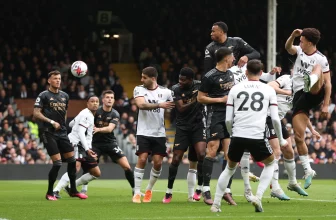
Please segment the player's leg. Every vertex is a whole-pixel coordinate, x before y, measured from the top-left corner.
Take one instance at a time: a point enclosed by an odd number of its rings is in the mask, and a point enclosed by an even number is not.
[[[206,153],[206,138],[205,129],[203,128],[198,128],[197,130],[193,131],[192,130],[191,139],[192,147],[189,148],[189,153],[188,155],[189,161],[197,161],[197,184],[196,189],[193,195],[193,199],[197,201],[199,201],[201,197],[202,193],[203,179],[203,163]]]
[[[95,180],[101,176],[101,172],[97,162],[93,159],[89,159],[87,160],[82,162],[82,166],[86,168],[89,172],[84,174],[79,178],[76,181],[76,186],[86,185],[90,182],[94,180]]]
[[[181,145],[175,145],[174,143],[173,156],[172,161],[169,167],[168,182],[166,193],[162,201],[164,203],[170,203],[172,198],[173,185],[178,171],[178,167],[181,161],[185,151]],[[176,140],[175,143],[177,143]]]
[[[242,139],[240,138],[232,138],[231,140],[230,147],[228,151],[228,163],[226,167],[222,172],[219,178],[217,183],[215,197],[214,201],[210,210],[212,212],[221,212],[220,208],[221,204],[221,201],[224,194],[227,186],[231,177],[232,177],[235,172],[238,163],[241,159],[242,156],[244,152],[244,145],[247,143],[243,143]]]
[[[128,182],[132,189],[132,195],[134,195],[134,173],[130,165],[126,156],[117,144],[112,146],[107,146],[108,148],[109,149],[105,152],[108,154],[112,161],[118,164],[124,170],[125,176]]]
[[[281,152],[280,148],[279,139],[277,138],[273,138],[268,140],[269,143],[272,148],[274,156],[274,169],[273,176],[271,182],[272,189],[271,190],[271,197],[275,197],[279,199],[280,200],[290,200],[290,199],[284,192],[281,187],[279,183],[279,167],[278,162],[281,156]]]
[[[263,212],[262,203],[261,203],[263,195],[265,191],[268,187],[272,179],[272,178],[274,171],[274,157],[272,149],[269,145],[266,144],[265,140],[253,140],[253,143],[249,145],[249,150],[256,161],[262,161],[265,165],[262,172],[260,176],[260,181],[257,190],[256,196],[252,196],[251,201],[252,205],[255,207],[255,211],[258,212]]]
[[[53,187],[57,177],[60,168],[62,164],[61,156],[58,147],[55,137],[47,132],[44,132],[42,136],[43,142],[52,161],[53,161],[53,165],[49,172],[48,177],[48,189],[46,195],[46,199],[49,200],[54,201],[58,199],[54,196],[53,190]]]
[[[76,160],[74,156],[74,149],[72,145],[69,140],[68,136],[66,135],[65,135],[61,137],[60,138],[59,142],[60,150],[62,153],[68,164],[67,168],[67,172],[69,177],[70,183],[70,196],[73,197],[77,197],[81,199],[86,199],[87,195],[78,192],[76,186]]]
[[[186,150],[187,150],[190,143],[188,139],[188,131],[182,130],[178,128],[176,128],[176,130],[173,148],[173,156],[172,161],[169,167],[168,182],[168,184],[166,192],[164,197],[162,201],[164,203],[170,203],[170,202],[172,198],[173,185],[178,171],[178,167]]]
[[[247,201],[249,202],[251,201],[250,198],[252,195],[252,189],[250,183],[250,162],[250,152],[245,151],[242,156],[240,162],[241,173],[244,183],[244,195]],[[259,177],[258,180],[259,182]]]
[[[316,94],[319,92],[323,85],[323,76],[322,69],[320,65],[314,65],[314,66],[311,73],[309,74],[305,72],[304,75],[303,80],[304,78],[304,91],[307,92],[311,92],[312,94]]]
[[[300,195],[304,196],[308,196],[308,193],[303,190],[297,182],[296,175],[296,164],[294,158],[294,151],[292,147],[292,142],[290,137],[289,136],[286,140],[288,144],[286,147],[282,147],[281,149],[284,157],[284,166],[288,174],[289,183],[288,184],[287,188],[288,190],[297,192]],[[283,134],[285,133],[283,130]]]
[[[305,138],[305,132],[308,122],[309,118],[308,117],[305,113],[299,113],[294,116],[292,120],[296,144],[300,160],[303,167],[305,173],[304,177],[305,181],[304,188],[307,189],[311,184],[312,179],[316,174],[314,170],[312,170],[309,160],[308,149],[305,143],[304,136]]]
[[[226,132],[224,133],[226,133],[225,138],[226,139],[221,140],[221,141],[223,148],[224,154],[224,158],[222,166],[222,171],[226,167],[228,159],[228,152],[230,141],[229,134]],[[232,199],[231,187],[233,176],[231,176],[228,183],[227,188],[226,186],[225,192],[223,196],[223,199],[230,205],[237,205],[233,198]],[[225,130],[226,131],[226,127]]]
[[[151,153],[150,146],[150,141],[148,137],[138,135],[137,138],[137,149],[136,154],[138,157],[137,163],[134,169],[134,184],[135,182],[134,189],[134,193],[133,200],[132,198],[133,203],[141,203],[141,186],[144,174],[144,170],[148,157],[150,151]]]
[[[163,157],[167,156],[166,147],[166,137],[158,137],[154,138],[151,138],[151,148],[152,156],[153,166],[150,173],[150,176],[148,184],[146,188],[145,197],[144,195],[143,202],[147,203],[151,201],[152,195],[152,191],[155,184],[159,177],[160,177],[162,169],[162,165]]]

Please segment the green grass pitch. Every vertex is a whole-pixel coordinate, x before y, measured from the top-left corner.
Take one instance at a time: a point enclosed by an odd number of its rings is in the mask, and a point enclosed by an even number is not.
[[[255,213],[254,208],[251,204],[247,203],[243,195],[243,182],[240,180],[233,180],[232,191],[238,206],[232,206],[222,203],[222,213],[210,213],[210,206],[205,205],[202,201],[191,203],[187,201],[187,184],[186,180],[176,180],[174,187],[173,198],[171,204],[162,204],[162,199],[166,191],[167,180],[159,179],[155,186],[153,194],[152,202],[147,204],[133,204],[131,201],[131,190],[126,180],[97,180],[90,183],[88,192],[89,198],[86,200],[81,200],[77,198],[71,198],[64,192],[61,193],[62,199],[55,201],[48,201],[44,198],[47,187],[47,181],[0,181],[0,220],[20,220],[24,219],[35,220],[45,219],[58,220],[80,220],[88,219],[103,220],[107,219],[134,220],[161,220],[165,219],[169,220],[216,219],[284,219],[288,220],[293,219],[297,220],[312,219],[336,219],[336,180],[313,180],[311,187],[307,190],[309,197],[301,197],[295,193],[287,190],[286,187],[287,182],[283,179],[280,182],[285,192],[292,199],[289,201],[280,201],[274,198],[270,198],[270,190],[265,191],[263,202],[264,213]],[[215,194],[216,181],[212,179],[212,194]],[[258,183],[251,183],[255,194]],[[147,184],[147,180],[144,180],[142,186],[143,192]]]

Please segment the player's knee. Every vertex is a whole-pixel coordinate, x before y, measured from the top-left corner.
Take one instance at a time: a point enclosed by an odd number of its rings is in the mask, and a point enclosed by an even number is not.
[[[298,131],[294,131],[295,137],[295,141],[298,145],[299,142],[299,144],[304,142],[304,135],[302,135],[302,133]]]
[[[206,155],[206,153],[204,152],[200,153],[197,155],[197,158],[198,162],[203,162],[204,159]]]
[[[93,169],[95,170],[91,173],[90,174],[96,178],[99,178],[101,175],[101,171],[98,169]]]
[[[145,165],[147,161],[147,158],[145,158],[139,157],[138,159],[138,163],[142,165]]]
[[[76,161],[75,157],[73,155],[72,157],[66,158],[67,163],[75,163]]]
[[[57,161],[53,161],[53,166],[61,167],[62,165],[62,160],[55,160]]]
[[[171,161],[171,165],[176,166],[174,167],[178,167],[181,161],[182,160],[180,160],[173,158],[172,163]]]

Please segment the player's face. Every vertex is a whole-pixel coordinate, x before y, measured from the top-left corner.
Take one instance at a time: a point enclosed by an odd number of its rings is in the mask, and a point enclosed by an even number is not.
[[[310,43],[304,36],[301,36],[300,39],[300,47],[302,48],[303,52],[306,52],[311,45],[311,41]]]
[[[186,76],[181,76],[180,74],[179,79],[180,88],[188,88],[190,87],[192,82],[190,78],[189,80]]]
[[[59,89],[61,84],[61,76],[60,74],[58,75],[52,75],[48,80],[48,82],[52,88],[57,89]]]
[[[212,28],[211,33],[211,39],[214,41],[219,41],[221,36],[224,34],[223,30],[216,25],[215,24]]]
[[[96,111],[97,110],[99,105],[99,101],[98,97],[92,97],[88,100],[87,105],[88,109],[92,111]]]
[[[228,56],[225,58],[228,65],[228,68],[231,68],[233,66],[235,59],[233,53],[232,54]]]
[[[153,84],[153,78],[155,77],[150,77],[144,74],[142,74],[141,81],[143,83],[144,87],[148,88],[152,86],[151,85]]]
[[[103,105],[104,105],[108,107],[112,107],[114,103],[115,99],[114,98],[114,94],[105,94],[105,95],[102,100],[103,101]]]

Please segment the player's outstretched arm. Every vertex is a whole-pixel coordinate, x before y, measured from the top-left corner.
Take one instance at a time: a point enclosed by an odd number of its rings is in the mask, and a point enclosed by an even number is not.
[[[270,85],[273,89],[274,87],[274,89],[277,94],[281,94],[290,96],[293,93],[289,90],[287,90],[281,89],[279,83],[276,82],[276,81],[272,81],[267,84]]]

